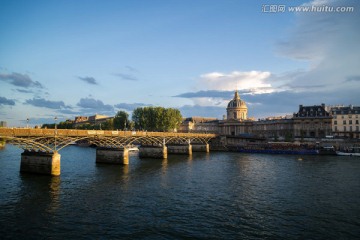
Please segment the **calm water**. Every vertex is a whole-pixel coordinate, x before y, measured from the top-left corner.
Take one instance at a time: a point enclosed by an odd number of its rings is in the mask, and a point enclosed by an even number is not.
[[[8,144],[5,149],[0,150],[0,238],[33,239],[166,239],[343,239],[360,239],[360,158],[348,157],[302,156],[303,160],[298,160],[299,156],[267,155],[251,155],[236,153],[226,153],[194,154],[191,158],[186,156],[170,156],[168,160],[148,159],[138,159],[136,154],[130,156],[130,166],[104,165],[95,164],[95,150],[90,148],[68,147],[61,151],[61,177],[53,177],[19,173],[20,165],[20,150]]]

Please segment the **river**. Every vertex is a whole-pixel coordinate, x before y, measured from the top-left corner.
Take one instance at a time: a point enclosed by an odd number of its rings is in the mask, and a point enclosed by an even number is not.
[[[0,239],[7,239],[357,239],[360,235],[360,158],[350,157],[322,156],[268,155],[219,152],[198,153],[191,156],[169,155],[168,160],[154,159],[139,159],[136,153],[130,155],[130,162],[129,166],[95,164],[95,149],[71,146],[61,150],[61,177],[54,177],[20,173],[20,155],[22,150],[8,144],[4,149],[0,150]]]

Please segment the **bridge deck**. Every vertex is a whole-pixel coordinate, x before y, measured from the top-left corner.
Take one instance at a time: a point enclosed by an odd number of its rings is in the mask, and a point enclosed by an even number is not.
[[[134,131],[115,131],[93,130],[88,130],[66,129],[41,129],[19,128],[0,128],[0,137],[4,138],[9,137],[33,137],[37,136],[52,137],[56,135],[59,136],[78,137],[95,136],[118,137],[142,137],[146,136],[153,137],[185,137],[192,138],[196,137],[207,138],[212,138],[216,137],[216,134],[190,133],[161,132]]]

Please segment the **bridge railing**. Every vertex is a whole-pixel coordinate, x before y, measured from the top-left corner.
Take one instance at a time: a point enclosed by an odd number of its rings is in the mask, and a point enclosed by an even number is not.
[[[42,129],[20,128],[0,128],[0,137],[19,137],[47,136],[45,137],[58,136],[81,137],[93,136],[118,137],[132,137],[130,136],[139,137],[147,136],[152,137],[200,137],[211,138],[216,137],[216,134],[189,133],[162,132],[133,131],[121,131],[89,130],[65,129]]]

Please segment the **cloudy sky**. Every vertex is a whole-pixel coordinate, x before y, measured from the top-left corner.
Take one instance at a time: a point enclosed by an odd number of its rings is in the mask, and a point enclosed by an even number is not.
[[[121,109],[130,112],[135,108],[148,105],[179,108],[184,116],[222,117],[227,104],[237,88],[248,105],[249,115],[257,118],[290,114],[297,111],[299,104],[309,105],[326,104],[360,105],[360,0],[274,0],[149,0],[118,0],[114,1],[86,0],[36,1],[0,0],[0,121],[7,121],[9,126],[24,126],[28,117],[31,125],[53,122],[55,116],[62,120],[81,115],[105,114],[111,116]],[[351,7],[350,12],[319,12],[321,7],[343,7]],[[291,12],[290,7],[319,7],[312,12]]]

